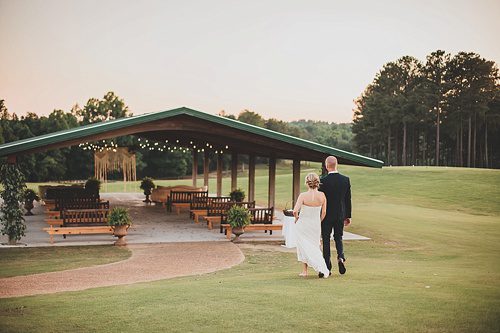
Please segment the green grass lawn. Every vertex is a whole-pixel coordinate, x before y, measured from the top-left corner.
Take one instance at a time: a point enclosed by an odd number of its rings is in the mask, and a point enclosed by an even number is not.
[[[109,246],[71,246],[69,247],[51,247],[29,248],[6,248],[0,249],[0,278],[63,270],[105,264],[130,258],[131,252],[123,247]]]
[[[348,273],[344,276],[334,275],[331,279],[297,278],[300,266],[294,254],[244,248],[246,259],[244,263],[231,269],[210,274],[116,287],[101,288],[84,291],[0,300],[0,332],[184,332],[188,331],[295,332],[500,332],[500,171],[441,168],[396,168],[372,169],[342,166],[342,171],[351,177],[354,202],[353,224],[350,231],[371,237],[371,241],[346,242]],[[277,176],[278,201],[286,201],[291,190],[291,177],[284,168]],[[267,183],[263,169],[258,172],[258,186]],[[26,258],[19,259],[27,265]]]

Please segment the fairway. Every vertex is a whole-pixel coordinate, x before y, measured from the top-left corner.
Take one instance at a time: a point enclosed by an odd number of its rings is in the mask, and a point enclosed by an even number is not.
[[[347,230],[372,238],[368,241],[345,243],[348,273],[341,277],[337,273],[327,280],[314,278],[302,279],[297,277],[301,267],[293,253],[276,252],[250,245],[241,248],[247,258],[243,264],[227,270],[209,274],[125,286],[93,289],[86,291],[0,300],[0,332],[216,332],[220,331],[269,332],[499,332],[500,328],[500,171],[471,169],[418,167],[372,169],[356,167],[340,166],[340,171],[351,178],[353,197],[353,225]],[[291,200],[291,175],[289,165],[280,165],[277,174],[277,201],[282,207]],[[258,168],[256,181],[257,199],[264,204],[267,197],[266,168]],[[108,184],[108,192],[119,191],[122,183]],[[320,169],[316,164],[302,167],[304,172]],[[20,256],[19,260],[29,267],[29,259]],[[240,183],[246,189],[244,174]],[[223,187],[228,193],[228,178]]]

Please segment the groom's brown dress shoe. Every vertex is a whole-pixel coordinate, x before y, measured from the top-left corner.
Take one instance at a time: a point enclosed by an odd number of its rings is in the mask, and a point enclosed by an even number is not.
[[[339,258],[338,261],[339,272],[340,274],[344,274],[346,273],[346,269],[344,263],[345,259],[341,258]]]

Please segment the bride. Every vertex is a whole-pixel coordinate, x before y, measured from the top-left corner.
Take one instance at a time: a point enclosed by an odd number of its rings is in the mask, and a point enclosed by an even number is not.
[[[328,278],[329,272],[320,249],[321,229],[321,222],[326,214],[326,198],[323,192],[319,192],[318,188],[320,184],[319,176],[314,173],[309,173],[305,178],[305,183],[308,187],[308,191],[301,193],[298,198],[293,211],[295,217],[297,242],[297,259],[303,263],[303,271],[298,275],[306,278],[308,266],[311,266],[317,272],[320,278]]]

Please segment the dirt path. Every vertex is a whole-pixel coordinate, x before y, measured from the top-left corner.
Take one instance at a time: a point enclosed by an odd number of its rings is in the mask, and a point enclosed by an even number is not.
[[[126,260],[109,264],[63,271],[20,276],[0,279],[0,298],[14,297],[70,291],[84,290],[90,288],[120,285],[151,281],[183,276],[202,274],[232,267],[244,261],[244,256],[238,247],[230,242],[195,242],[189,243],[140,244],[127,246],[132,252],[132,256]]]

